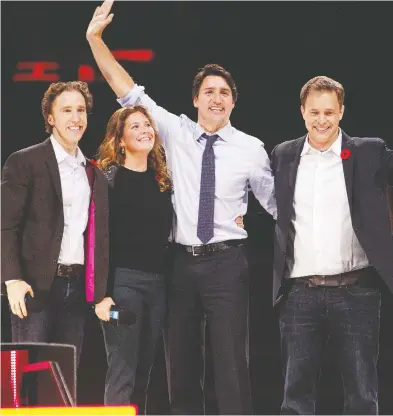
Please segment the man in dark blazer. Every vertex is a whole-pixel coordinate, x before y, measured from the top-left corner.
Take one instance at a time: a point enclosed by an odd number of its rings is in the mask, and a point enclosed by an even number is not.
[[[388,203],[389,187],[393,186],[393,153],[381,139],[350,137],[338,127],[344,111],[344,90],[341,84],[327,77],[316,77],[307,82],[301,90],[301,109],[308,135],[277,145],[272,154],[272,168],[274,172],[278,214],[275,232],[275,246],[273,300],[278,305],[285,379],[284,396],[281,408],[281,414],[315,414],[315,388],[320,368],[322,352],[329,336],[336,347],[335,354],[340,365],[344,389],[344,414],[378,414],[377,358],[378,354],[380,299],[379,285],[382,281],[393,292],[393,242]]]
[[[2,201],[1,224],[1,278],[6,290],[11,310],[12,342],[55,342],[75,345],[79,359],[83,334],[83,330],[88,304],[100,302],[105,295],[108,269],[108,208],[106,179],[95,165],[83,156],[78,144],[87,127],[87,116],[92,106],[92,97],[85,82],[74,81],[51,84],[42,99],[42,111],[45,121],[46,131],[52,135],[41,143],[13,153],[7,160],[3,168],[1,185]]]

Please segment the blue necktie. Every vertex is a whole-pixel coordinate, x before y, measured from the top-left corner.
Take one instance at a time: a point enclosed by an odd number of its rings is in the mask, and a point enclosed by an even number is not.
[[[201,138],[206,138],[206,143],[202,159],[201,180],[198,218],[197,235],[204,245],[214,236],[214,208],[215,186],[215,158],[213,145],[219,136],[217,135],[212,135],[202,134]]]

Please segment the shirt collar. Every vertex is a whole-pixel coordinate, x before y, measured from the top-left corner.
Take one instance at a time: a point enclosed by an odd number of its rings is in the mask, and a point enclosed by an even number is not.
[[[56,159],[58,163],[59,164],[64,161],[67,157],[72,157],[69,153],[68,154],[56,139],[51,134],[50,138],[55,154]],[[76,156],[75,157],[77,161],[77,164],[85,166],[86,164],[86,159],[83,154],[79,147],[78,147],[76,152]]]
[[[324,153],[331,151],[338,156],[342,155],[341,154],[342,142],[342,132],[340,128],[339,129],[339,133],[336,140],[333,143],[330,147],[330,148],[323,152]],[[308,139],[308,135],[307,134],[305,141],[302,152],[301,153],[301,157],[308,153],[313,151],[322,153],[316,149],[313,148],[309,143]]]
[[[218,134],[219,138],[227,142],[232,134],[232,127],[230,122],[228,120],[228,123],[223,127],[213,134]],[[207,132],[201,127],[199,123],[197,123],[196,126],[194,135],[194,139],[198,141],[202,134],[212,135],[212,133]]]

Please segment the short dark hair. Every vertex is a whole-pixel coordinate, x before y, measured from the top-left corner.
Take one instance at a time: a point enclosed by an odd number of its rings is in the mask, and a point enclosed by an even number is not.
[[[236,102],[238,97],[237,89],[233,78],[230,72],[227,71],[222,67],[216,64],[208,64],[201,68],[196,75],[193,82],[192,95],[193,99],[199,95],[200,88],[202,84],[204,79],[208,76],[219,76],[223,78],[227,83],[231,89],[233,101]]]
[[[65,91],[76,91],[81,93],[85,99],[86,107],[87,114],[91,113],[92,108],[93,104],[93,99],[88,87],[88,83],[81,81],[70,81],[68,82],[62,82],[52,83],[46,91],[41,102],[42,114],[44,118],[45,122],[45,129],[47,133],[52,133],[53,127],[49,124],[48,119],[49,114],[51,114],[53,104],[56,98]]]
[[[342,85],[337,81],[325,76],[318,76],[309,80],[302,88],[300,93],[300,97],[301,105],[304,107],[308,96],[311,92],[316,91],[333,91],[336,93],[337,97],[340,107],[342,107],[344,100],[344,89]]]

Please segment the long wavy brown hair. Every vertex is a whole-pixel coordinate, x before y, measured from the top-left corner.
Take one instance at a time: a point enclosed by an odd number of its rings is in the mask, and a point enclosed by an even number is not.
[[[122,108],[116,111],[111,117],[107,125],[106,134],[104,139],[98,150],[98,158],[97,162],[100,168],[104,170],[112,165],[124,165],[126,157],[121,151],[121,140],[123,136],[125,124],[127,119],[131,114],[139,112],[146,116],[154,130],[155,134],[154,146],[148,155],[148,166],[154,169],[155,173],[155,177],[159,185],[161,193],[171,189],[171,181],[169,176],[165,159],[165,155],[161,140],[152,118],[146,108],[142,106],[137,105],[135,106]]]

